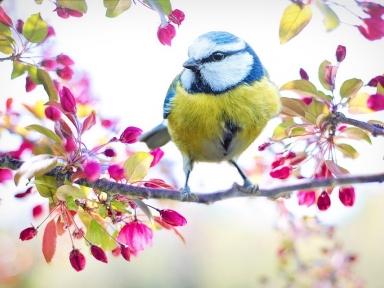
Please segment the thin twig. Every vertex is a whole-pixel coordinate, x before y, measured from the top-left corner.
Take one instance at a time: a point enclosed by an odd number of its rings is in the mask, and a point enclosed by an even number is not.
[[[345,117],[340,114],[338,114],[338,115],[329,119],[328,119],[327,123],[329,123],[335,125],[339,123],[348,124],[360,128],[369,132],[373,134],[371,135],[375,137],[378,136],[384,136],[384,127],[380,127],[379,125],[375,125],[369,124],[365,122]]]
[[[257,195],[251,195],[241,191],[241,186],[235,182],[230,189],[208,193],[193,193],[198,198],[190,200],[192,202],[206,204],[210,204],[219,201],[234,198],[251,197],[249,196],[276,198],[283,197],[289,197],[293,191],[302,190],[307,190],[317,188],[322,188],[363,183],[372,183],[376,182],[380,183],[384,182],[384,173],[379,174],[365,175],[351,175],[335,178],[314,179],[302,180],[296,183],[291,183],[274,187],[261,188]],[[108,180],[100,179],[94,182],[91,182],[83,178],[76,181],[74,183],[84,186],[97,189],[111,195],[119,194],[131,197],[136,197],[148,199],[164,199],[180,201],[181,197],[181,190],[156,189],[152,188],[142,187],[126,184],[118,183]],[[21,165],[22,161],[14,159],[9,156],[4,157],[0,157],[0,168],[6,168],[14,170],[18,169]],[[45,175],[56,177],[63,175],[61,167],[56,167]],[[72,172],[66,172],[65,177],[69,180]]]

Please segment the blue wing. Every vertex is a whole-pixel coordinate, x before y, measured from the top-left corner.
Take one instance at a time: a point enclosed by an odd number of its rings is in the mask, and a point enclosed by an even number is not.
[[[176,93],[176,87],[178,80],[179,82],[180,75],[180,74],[176,76],[172,82],[168,90],[164,101],[163,110],[163,118],[166,119],[168,117],[172,110],[172,100],[174,97]]]

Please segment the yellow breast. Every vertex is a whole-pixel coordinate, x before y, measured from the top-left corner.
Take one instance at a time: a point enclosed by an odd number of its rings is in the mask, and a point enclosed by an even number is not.
[[[200,93],[194,94],[189,94],[178,82],[175,96],[172,100],[172,110],[168,117],[168,128],[172,139],[183,155],[187,156],[195,161],[216,162],[237,158],[256,138],[261,132],[266,125],[268,121],[279,113],[281,108],[280,97],[276,86],[270,82],[268,78],[262,77],[261,81],[256,81],[252,86],[243,84],[225,93],[217,95]],[[223,149],[224,133],[227,123],[231,123],[239,128],[228,149]]]

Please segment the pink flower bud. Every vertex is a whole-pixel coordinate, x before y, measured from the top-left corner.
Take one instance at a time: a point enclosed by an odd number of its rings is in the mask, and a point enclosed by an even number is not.
[[[63,86],[59,93],[61,105],[64,111],[74,114],[77,112],[76,103],[76,101],[73,95],[69,89],[65,86]]]
[[[149,152],[150,154],[154,156],[154,158],[150,166],[151,167],[155,166],[161,159],[163,157],[164,153],[160,148],[156,148],[156,149]]]
[[[166,210],[161,210],[160,213],[162,220],[169,224],[173,226],[183,226],[187,224],[187,220],[181,215],[175,211],[168,209],[164,209]]]
[[[300,68],[299,74],[300,72],[301,79],[308,80],[309,80],[309,77],[307,73],[304,69]]]
[[[341,62],[345,59],[346,53],[346,47],[341,45],[338,45],[336,52],[336,56],[337,62]]]
[[[340,125],[337,130],[341,132],[342,131],[346,129],[348,127],[345,125]]]
[[[21,231],[19,239],[21,239],[23,241],[29,240],[35,237],[36,236],[38,231],[34,227],[31,227],[27,228],[22,231]]]
[[[83,16],[83,13],[79,11],[70,9],[68,8],[66,8],[67,13],[71,16],[73,17],[77,17],[78,18]]]
[[[115,165],[110,165],[108,168],[108,172],[111,178],[115,180],[116,181],[120,181],[120,180],[125,178],[125,169],[119,166],[120,165],[113,164]]]
[[[61,18],[64,19],[68,19],[70,16],[67,12],[65,8],[59,7],[58,7],[54,10],[52,11],[56,11],[57,15]]]
[[[74,73],[74,72],[69,66],[65,66],[65,67],[61,69],[57,69],[56,72],[57,75],[61,78],[65,80],[71,80]]]
[[[269,142],[265,142],[259,146],[258,147],[258,151],[263,151],[271,145],[271,143]]]
[[[76,142],[74,138],[72,137],[67,137],[69,138],[65,138],[63,142],[65,151],[68,153],[71,153],[75,151],[76,149]]]
[[[308,106],[312,103],[313,98],[307,97],[301,97],[303,98],[299,98]]]
[[[26,87],[26,92],[29,92],[35,89],[36,87],[36,85],[32,80],[29,75],[26,78],[26,82],[25,89]]]
[[[327,192],[325,191],[323,191],[320,195],[317,200],[317,205],[319,209],[319,210],[324,211],[328,209],[331,205],[331,201],[329,196]]]
[[[169,24],[165,27],[159,27],[157,32],[157,36],[161,44],[171,46],[171,42],[173,38],[174,38],[176,34],[176,30],[174,26],[172,24],[168,23]]]
[[[384,95],[378,94],[374,94],[370,96],[367,101],[367,107],[375,111],[379,111],[384,110]]]
[[[69,66],[74,64],[74,61],[68,56],[64,54],[61,54],[56,57],[56,62],[65,66]]]
[[[179,26],[183,22],[185,18],[185,13],[178,9],[174,9],[168,16],[170,21]]]
[[[121,135],[119,141],[123,143],[130,144],[134,143],[138,141],[138,137],[142,134],[142,130],[139,128],[131,126],[130,126],[126,128]]]
[[[45,110],[45,115],[46,117],[54,122],[56,122],[60,120],[61,118],[61,111],[57,108],[53,106],[48,106]]]
[[[355,192],[354,187],[350,186],[346,187],[340,187],[339,192],[339,198],[340,200],[345,206],[350,207],[354,205],[355,199]]]
[[[54,28],[52,26],[48,26],[48,32],[45,39],[43,40],[45,41],[49,38],[53,36],[57,36],[56,35]]]
[[[114,149],[110,148],[109,148],[105,149],[105,150],[103,154],[108,157],[112,157],[116,156],[116,151],[115,153]]]
[[[121,251],[120,249],[121,254],[126,261],[130,261],[130,258],[131,252],[128,246],[122,245],[120,245],[120,247]]]
[[[57,65],[55,60],[50,59],[46,59],[42,61],[41,60],[40,65],[43,67],[47,70],[55,70]]]
[[[6,181],[13,179],[13,175],[11,170],[7,169],[0,168],[0,183],[4,183]]]
[[[108,260],[106,255],[104,251],[99,247],[95,245],[91,245],[91,254],[98,260],[105,263],[108,263]]]
[[[70,254],[69,257],[70,262],[72,267],[78,272],[83,270],[85,267],[86,263],[86,259],[82,253],[77,249],[73,249]]]
[[[291,165],[282,165],[284,166],[279,166],[275,168],[270,171],[270,175],[272,178],[285,179],[289,177],[292,172],[293,168]]]
[[[44,209],[43,210],[43,205],[38,205],[34,207],[32,211],[33,218],[37,218],[43,213]]]
[[[16,23],[16,29],[19,34],[22,34],[23,32],[24,21],[20,19],[18,19]]]
[[[86,174],[86,178],[90,181],[93,182],[99,179],[101,172],[100,164],[93,161],[88,161],[84,166],[84,173]]]
[[[311,190],[312,191],[299,191],[297,194],[298,200],[298,204],[301,205],[307,205],[307,207],[312,206],[310,205],[314,204],[316,197],[316,195],[315,191]]]

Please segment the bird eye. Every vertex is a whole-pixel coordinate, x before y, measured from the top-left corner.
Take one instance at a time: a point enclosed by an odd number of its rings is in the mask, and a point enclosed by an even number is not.
[[[219,61],[223,60],[226,56],[226,54],[222,52],[216,52],[212,54],[212,59],[215,61]]]

